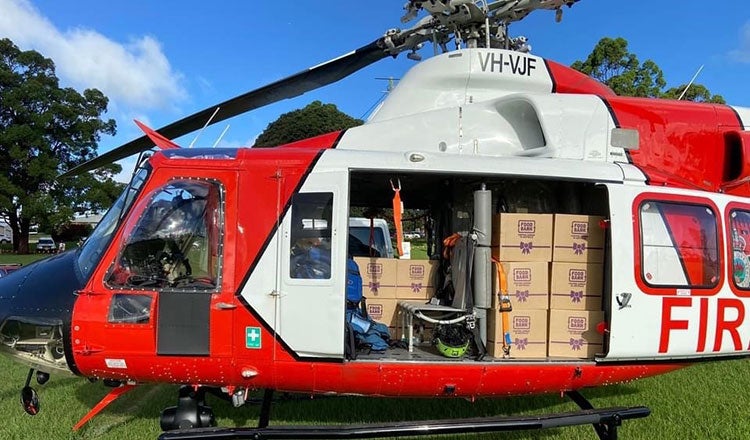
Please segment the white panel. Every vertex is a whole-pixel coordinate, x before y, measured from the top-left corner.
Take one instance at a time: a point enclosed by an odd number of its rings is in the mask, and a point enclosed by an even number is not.
[[[261,256],[258,263],[251,274],[241,293],[241,295],[245,300],[260,316],[264,321],[272,327],[275,327],[276,323],[277,298],[274,294],[278,288],[277,283],[278,276],[277,257],[277,248],[279,241],[278,233],[274,233],[272,238],[267,247]]]
[[[459,156],[451,154],[432,153],[417,149],[406,149],[402,152],[349,151],[338,149],[326,151],[317,165],[344,170],[348,168],[363,170],[433,172],[442,172],[452,174],[475,175],[479,174],[508,175],[519,177],[527,176],[531,178],[552,177],[563,179],[584,180],[599,182],[623,182],[623,170],[621,165],[604,162],[587,162],[579,160],[565,159],[554,160],[522,157],[503,157]],[[415,161],[409,160],[412,155],[418,156],[419,160]],[[638,173],[630,172],[634,177]],[[344,138],[350,136],[348,131]]]
[[[604,103],[597,96],[587,95],[536,93],[515,93],[511,94],[497,94],[483,101],[475,100],[471,103],[460,106],[429,108],[394,119],[374,120],[362,126],[349,129],[339,143],[337,149],[404,152],[415,150],[445,155],[478,156],[530,156],[563,158],[590,161],[628,161],[622,150],[609,147],[610,131],[614,124]]]
[[[281,247],[281,286],[279,300],[279,317],[277,330],[283,339],[299,356],[343,358],[344,344],[345,291],[345,267],[347,236],[348,227],[346,223],[348,208],[347,191],[341,189],[347,186],[347,173],[337,172],[319,172],[323,167],[317,166],[316,171],[310,174],[300,190],[301,193],[318,192],[334,192],[334,199],[332,212],[333,220],[331,235],[331,279],[292,279],[289,275],[289,251],[291,247],[289,229],[291,222],[291,212],[285,219],[282,227],[284,231]]]
[[[673,285],[679,285],[683,286],[688,283],[677,251],[673,247],[655,246],[650,246],[644,245],[642,250],[643,260],[643,275],[649,284],[662,286]]]
[[[673,246],[667,227],[662,217],[657,209],[652,204],[644,204],[640,210],[642,244],[649,246],[658,246],[669,247]]]
[[[552,81],[543,59],[532,55],[511,51],[492,49],[463,49],[436,56],[419,63],[408,71],[370,120],[376,122],[446,107],[455,107],[519,92],[550,93],[552,88]]]
[[[743,123],[745,130],[750,130],[750,108],[744,107],[740,107],[732,106],[732,108],[736,111]]]

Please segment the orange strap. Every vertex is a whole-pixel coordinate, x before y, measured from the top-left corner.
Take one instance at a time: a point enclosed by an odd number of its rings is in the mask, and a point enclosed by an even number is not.
[[[449,260],[451,259],[453,249],[458,241],[461,237],[461,233],[455,233],[448,237],[443,240],[443,250],[442,254],[444,259]]]
[[[500,261],[494,258],[491,258],[496,268],[497,273],[496,288],[496,293],[500,296],[504,295],[507,296],[507,278],[504,270]]]
[[[511,342],[509,318],[509,312],[512,311],[512,305],[508,294],[507,283],[507,277],[500,261],[493,258],[491,258],[496,268],[497,274],[495,287],[497,296],[499,313],[501,314],[503,341],[502,349],[505,357],[509,356],[511,347]]]
[[[393,217],[396,230],[397,250],[400,257],[404,255],[403,246],[403,231],[402,222],[403,204],[400,195],[401,184],[399,179],[397,188],[391,179],[391,185],[394,192],[394,196],[392,204],[393,206]]]

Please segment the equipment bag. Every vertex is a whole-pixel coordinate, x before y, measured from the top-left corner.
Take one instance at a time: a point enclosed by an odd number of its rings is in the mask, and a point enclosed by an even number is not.
[[[390,335],[387,326],[362,316],[358,309],[346,309],[346,323],[351,327],[357,347],[365,347],[372,351],[381,352],[389,348]]]
[[[346,294],[347,308],[357,308],[362,299],[363,295],[362,279],[358,265],[352,258],[347,258]]]

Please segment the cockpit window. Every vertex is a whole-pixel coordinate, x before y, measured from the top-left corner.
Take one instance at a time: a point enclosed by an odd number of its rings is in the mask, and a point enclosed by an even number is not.
[[[223,239],[223,192],[221,186],[215,181],[185,179],[171,182],[153,192],[149,197],[137,220],[126,228],[125,235],[126,239],[116,261],[107,276],[107,283],[110,287],[154,290],[167,289],[215,291],[220,285],[220,261]]]
[[[113,205],[107,212],[90,236],[83,244],[78,254],[77,258],[78,266],[85,279],[88,279],[94,269],[99,262],[103,252],[107,247],[124,214],[128,211],[150,173],[150,167],[146,164],[136,172],[129,184]]]

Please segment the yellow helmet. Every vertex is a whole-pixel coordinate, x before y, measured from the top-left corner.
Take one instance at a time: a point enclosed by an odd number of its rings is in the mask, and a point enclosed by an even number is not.
[[[462,325],[438,325],[435,331],[435,343],[438,350],[443,356],[451,358],[458,358],[465,355],[470,343],[470,334]]]

